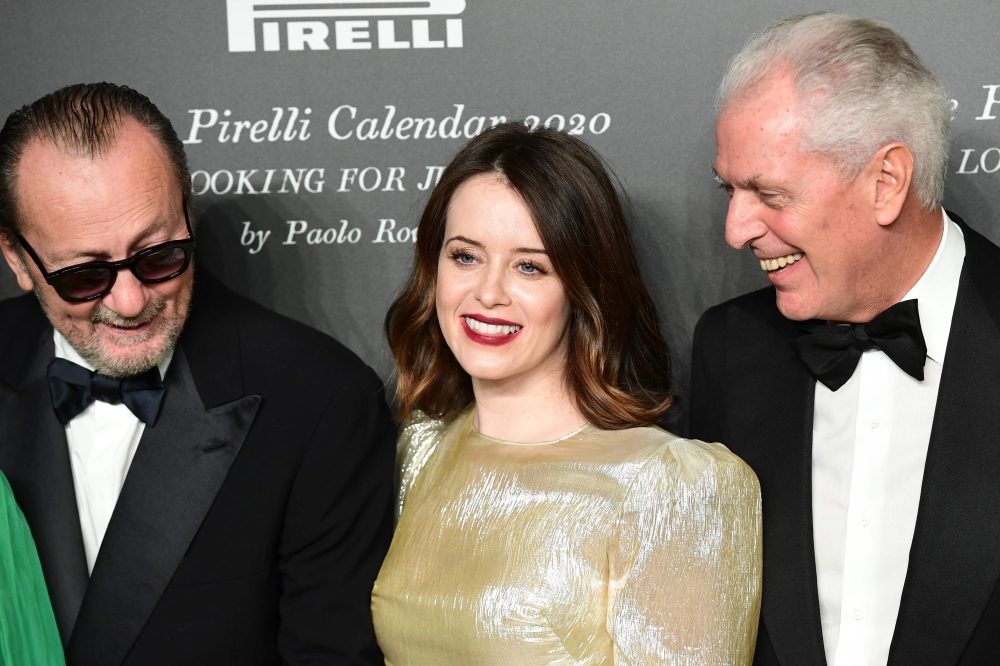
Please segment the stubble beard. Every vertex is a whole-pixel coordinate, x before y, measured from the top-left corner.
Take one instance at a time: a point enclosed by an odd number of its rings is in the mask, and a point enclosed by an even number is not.
[[[163,316],[169,302],[164,298],[152,299],[136,317],[125,317],[100,304],[90,317],[92,328],[89,334],[72,320],[57,320],[50,311],[36,286],[36,295],[50,321],[78,353],[100,373],[117,378],[136,376],[156,367],[170,355],[179,338],[186,320],[190,303],[190,292],[178,294],[175,300],[177,311],[170,316]],[[154,321],[150,329],[139,335],[117,338],[110,342],[100,334],[97,327],[104,325],[128,328],[137,326]],[[162,340],[161,344],[138,355],[123,353],[125,348],[141,345],[157,337]],[[119,347],[117,355],[108,346]]]

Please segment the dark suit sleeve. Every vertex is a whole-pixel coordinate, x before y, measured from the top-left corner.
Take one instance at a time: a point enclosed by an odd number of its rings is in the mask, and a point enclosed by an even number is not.
[[[385,402],[379,378],[367,367],[344,379],[315,430],[308,449],[302,461],[288,503],[281,543],[279,570],[281,586],[279,648],[284,663],[293,666],[308,664],[383,664],[382,656],[376,644],[369,605],[373,584],[390,543],[393,528],[392,493],[396,430]]]
[[[690,437],[709,442],[721,442],[725,444],[728,440],[725,417],[724,369],[725,365],[725,311],[721,305],[708,310],[703,314],[696,327],[693,341],[690,416]]]

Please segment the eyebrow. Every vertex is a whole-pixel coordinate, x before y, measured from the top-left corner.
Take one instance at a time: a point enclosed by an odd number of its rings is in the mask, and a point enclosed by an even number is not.
[[[463,242],[485,249],[485,247],[482,243],[461,235],[450,237],[446,242],[446,244],[456,240]],[[542,254],[547,254],[544,249],[521,247],[514,250],[515,253]]]
[[[741,189],[759,189],[760,185],[760,179],[762,178],[762,174],[756,174],[744,180],[733,183],[731,183],[723,178],[718,172],[715,166],[711,165],[711,170],[714,178],[720,185],[737,187]]]
[[[480,248],[484,248],[484,245],[482,243],[461,235],[457,235],[450,238],[446,241],[446,244],[456,240],[470,244],[476,246]]]

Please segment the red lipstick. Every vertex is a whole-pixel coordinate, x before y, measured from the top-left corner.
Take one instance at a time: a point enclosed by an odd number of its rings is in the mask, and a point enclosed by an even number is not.
[[[480,315],[461,315],[460,320],[463,330],[469,339],[477,343],[488,346],[501,346],[507,344],[512,341],[519,335],[523,328],[520,324],[497,318],[487,317]],[[486,334],[475,331],[471,328],[466,320],[468,318],[484,324],[500,326],[518,326],[520,330],[507,334],[503,333],[493,334]]]

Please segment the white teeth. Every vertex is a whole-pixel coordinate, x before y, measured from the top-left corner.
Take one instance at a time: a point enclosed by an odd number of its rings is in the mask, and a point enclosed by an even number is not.
[[[509,335],[519,331],[522,327],[515,325],[498,325],[486,324],[470,317],[463,317],[465,323],[475,332],[485,335]]]
[[[804,255],[801,253],[796,253],[773,259],[759,259],[760,263],[761,269],[769,272],[774,271],[792,264],[802,259]]]

